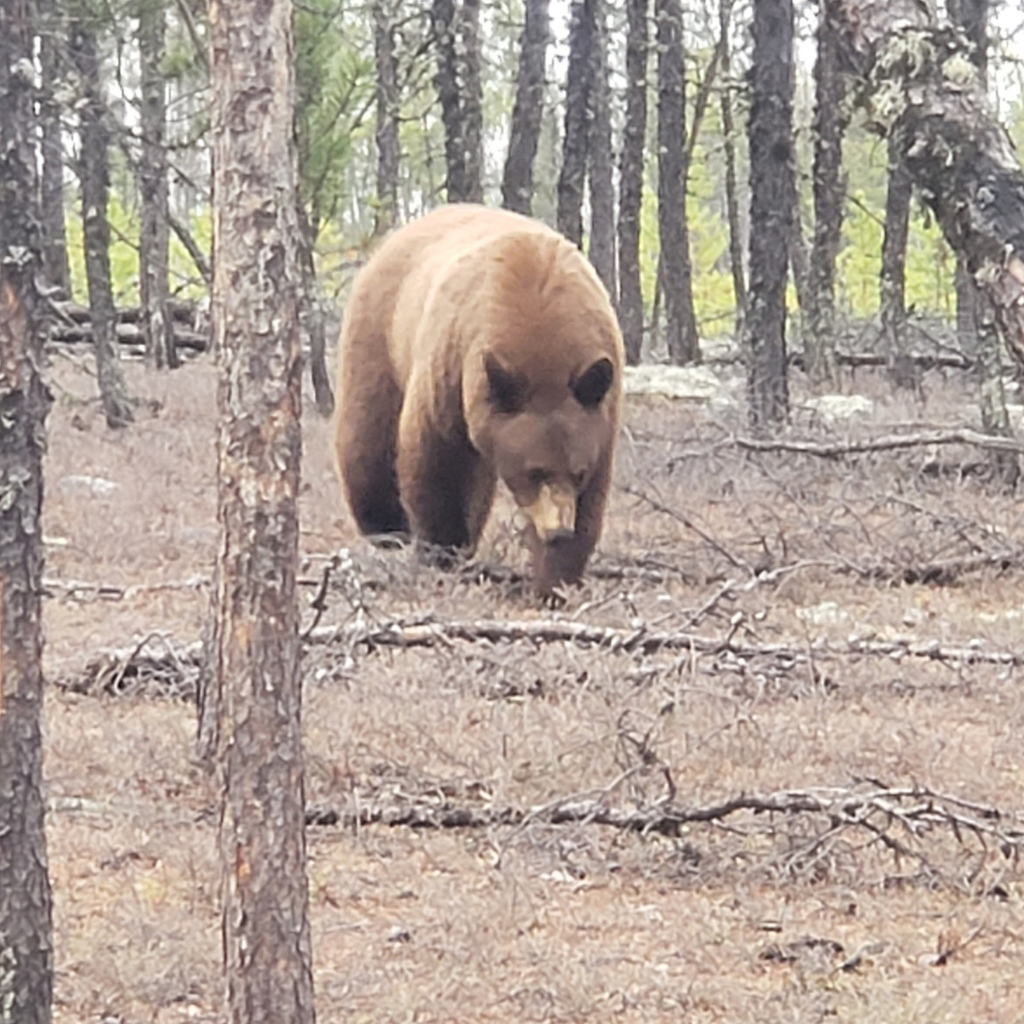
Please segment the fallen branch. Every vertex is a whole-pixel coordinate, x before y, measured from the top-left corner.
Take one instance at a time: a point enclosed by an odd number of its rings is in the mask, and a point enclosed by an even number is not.
[[[694,835],[688,826],[729,821],[729,833],[743,837],[787,832],[777,817],[810,816],[824,818],[814,836],[786,855],[784,869],[794,875],[819,863],[845,832],[862,830],[899,858],[913,858],[931,880],[945,877],[928,859],[924,839],[941,830],[963,848],[969,835],[985,849],[995,848],[1004,859],[1017,858],[1024,849],[1024,821],[1020,815],[941,793],[924,786],[888,787],[873,785],[784,791],[762,795],[743,794],[709,805],[686,805],[672,798],[638,808],[611,807],[607,791],[597,798],[568,798],[529,808],[458,804],[443,796],[403,802],[376,802],[373,795],[360,797],[346,808],[316,807],[307,811],[307,825],[355,828],[377,825],[429,829],[485,829],[536,825],[593,824],[641,834],[676,838]],[[960,875],[944,878],[949,884],[963,885]]]
[[[962,444],[992,450],[1024,454],[1024,443],[1013,438],[989,435],[965,428],[904,435],[896,435],[828,443],[808,441],[751,438],[738,436],[732,439],[731,443],[745,450],[764,452],[791,452],[825,458],[841,458],[851,455],[935,445]]]

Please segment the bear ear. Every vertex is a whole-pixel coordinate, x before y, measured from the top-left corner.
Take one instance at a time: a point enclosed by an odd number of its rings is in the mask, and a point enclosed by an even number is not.
[[[585,408],[595,408],[602,401],[612,384],[614,377],[614,369],[610,359],[602,358],[595,362],[579,377],[571,383],[571,389],[578,402]]]
[[[493,354],[487,353],[484,357],[484,363],[488,385],[488,401],[499,413],[512,414],[521,412],[525,405],[528,383],[524,375],[503,367]]]

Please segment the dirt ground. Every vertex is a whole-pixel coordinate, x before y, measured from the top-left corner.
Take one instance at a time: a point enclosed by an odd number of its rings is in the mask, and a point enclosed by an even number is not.
[[[417,566],[406,552],[379,553],[357,538],[339,499],[326,425],[307,407],[302,505],[303,596],[307,606],[332,555],[346,547],[305,661],[308,801],[349,813],[365,805],[534,809],[516,824],[457,828],[309,826],[309,875],[318,1019],[385,1022],[585,1021],[1024,1022],[1024,888],[1018,856],[1024,837],[1024,702],[1020,690],[1024,527],[1020,502],[986,479],[977,449],[935,445],[828,460],[790,453],[749,454],[732,441],[746,429],[738,406],[630,399],[610,517],[593,576],[556,611],[543,609],[502,573],[446,575]],[[83,683],[86,666],[106,650],[183,654],[202,634],[216,549],[215,377],[202,359],[169,376],[127,366],[131,389],[146,401],[133,428],[116,434],[103,427],[86,359],[55,356],[46,506],[46,768],[55,917],[57,1024],[222,1021],[215,787],[193,757],[195,709],[182,693],[142,683],[111,693]],[[865,372],[847,385],[875,399],[872,416],[836,426],[798,412],[793,433],[832,440],[973,423],[972,399],[963,375],[929,375],[923,402],[896,396]],[[423,620],[588,624],[623,634],[693,635],[675,646],[455,639],[416,649],[354,643],[354,630]],[[555,824],[548,812],[568,799],[627,814],[664,805],[708,809],[738,797],[775,799],[774,810],[740,810],[666,830],[621,828],[589,818]],[[478,557],[490,567],[521,568],[515,518],[506,501],[497,509]],[[865,793],[877,802],[857,820],[838,804]],[[899,800],[900,786],[936,794]]]

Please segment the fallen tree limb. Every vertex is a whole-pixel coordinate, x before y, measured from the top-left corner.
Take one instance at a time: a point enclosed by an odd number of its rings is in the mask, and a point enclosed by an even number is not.
[[[984,434],[970,429],[954,429],[916,434],[883,436],[874,438],[854,439],[838,442],[821,442],[777,439],[762,439],[736,436],[731,443],[745,450],[764,452],[792,452],[826,458],[840,458],[852,455],[926,446],[958,444],[974,446],[985,449],[1024,454],[1024,443],[1015,439]]]
[[[938,868],[929,857],[937,832],[967,848],[969,837],[985,851],[996,852],[1004,861],[1015,860],[1024,850],[1024,816],[941,793],[926,786],[889,787],[875,785],[787,790],[762,795],[742,794],[709,805],[687,805],[677,800],[660,800],[637,809],[611,806],[607,791],[596,798],[573,797],[530,808],[457,803],[444,797],[397,802],[379,802],[371,793],[342,808],[314,807],[307,811],[307,825],[349,828],[374,826],[443,829],[527,828],[532,825],[599,825],[644,835],[694,838],[693,826],[727,822],[733,836],[786,835],[793,818],[816,818],[810,839],[804,834],[795,849],[790,843],[781,866],[789,875],[811,870],[825,858],[847,832],[866,832],[873,842],[885,847],[898,859],[913,859],[927,878],[963,888],[965,880],[960,872],[952,876]],[[977,888],[978,875],[968,878],[968,888]]]

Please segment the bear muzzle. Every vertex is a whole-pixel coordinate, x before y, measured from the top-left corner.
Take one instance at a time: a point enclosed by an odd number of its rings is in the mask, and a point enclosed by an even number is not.
[[[540,540],[545,544],[567,539],[575,534],[576,504],[576,493],[571,487],[554,485],[545,483],[540,486],[537,497],[531,504],[522,506],[524,512],[532,524]]]

